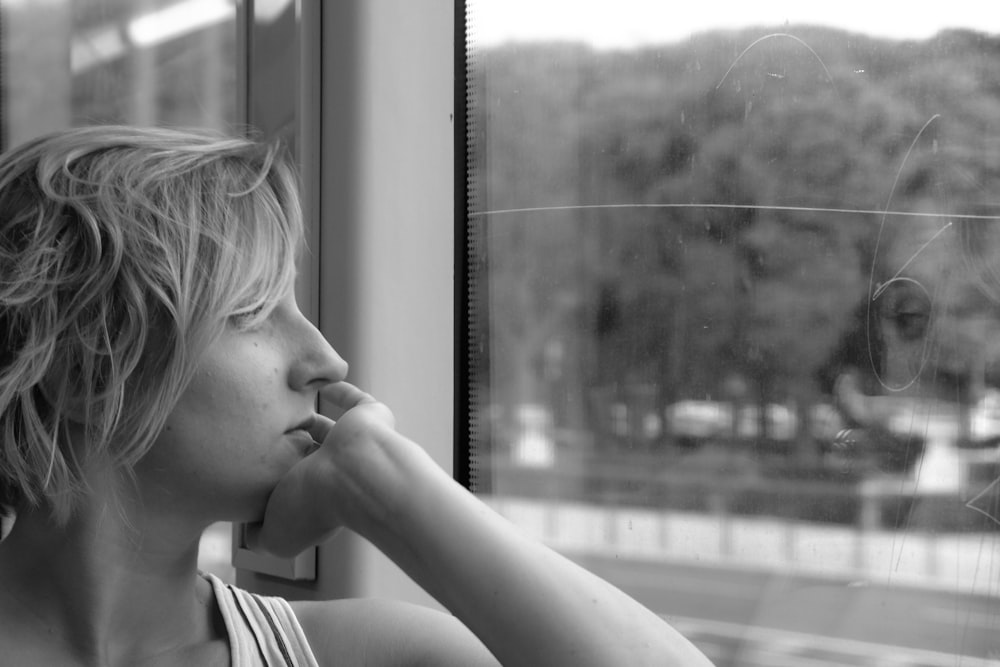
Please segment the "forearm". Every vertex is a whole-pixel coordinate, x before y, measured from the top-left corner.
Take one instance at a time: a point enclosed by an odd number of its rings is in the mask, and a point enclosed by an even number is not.
[[[711,664],[685,638],[647,609],[611,585],[540,544],[525,538],[518,530],[457,484],[429,460],[422,462],[406,462],[410,477],[390,503],[375,512],[382,515],[355,527],[467,625],[504,664],[565,665],[707,665]]]
[[[324,444],[289,471],[271,494],[261,528],[253,533],[253,543],[278,555],[291,555],[330,536],[339,526],[346,526],[369,540],[460,619],[504,665],[638,665],[694,667],[711,664],[694,646],[653,613],[617,589],[539,543],[531,541],[450,478],[420,447],[394,430],[391,414],[386,407],[351,385],[342,382],[327,391],[327,398],[346,411],[336,424],[326,418],[317,418],[312,436]]]

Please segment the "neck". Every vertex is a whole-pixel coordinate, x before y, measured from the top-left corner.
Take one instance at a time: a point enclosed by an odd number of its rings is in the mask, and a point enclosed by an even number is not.
[[[212,599],[207,583],[197,577],[198,544],[202,527],[171,525],[170,521],[155,520],[134,510],[125,518],[104,502],[95,501],[74,515],[66,527],[55,525],[45,511],[21,512],[8,538],[0,546],[0,620],[13,635],[43,639],[66,656],[83,663],[102,664],[128,663],[210,639]]]

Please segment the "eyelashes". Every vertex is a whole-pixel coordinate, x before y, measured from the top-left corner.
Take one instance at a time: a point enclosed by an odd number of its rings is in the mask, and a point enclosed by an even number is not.
[[[245,330],[252,328],[259,318],[260,314],[264,311],[264,305],[262,304],[251,310],[230,315],[229,322],[238,329]]]

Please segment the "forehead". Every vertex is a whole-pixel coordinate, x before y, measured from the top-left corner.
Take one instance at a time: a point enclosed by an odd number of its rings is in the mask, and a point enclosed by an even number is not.
[[[876,258],[881,265],[881,273],[887,277],[903,276],[916,280],[933,282],[944,274],[952,272],[961,262],[960,251],[961,245],[958,241],[958,228],[953,221],[938,216],[904,218],[893,222],[883,230],[888,241],[881,256]]]

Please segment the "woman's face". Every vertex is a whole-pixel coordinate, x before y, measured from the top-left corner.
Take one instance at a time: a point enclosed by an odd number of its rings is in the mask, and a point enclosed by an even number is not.
[[[345,380],[348,366],[299,310],[293,295],[289,293],[259,327],[242,331],[231,324],[206,352],[191,382],[180,398],[152,449],[135,467],[146,510],[176,511],[205,520],[255,520],[261,516],[269,493],[280,478],[311,449],[312,440],[298,428],[314,414],[317,393],[324,385]]]

